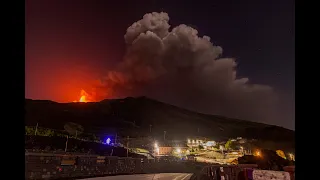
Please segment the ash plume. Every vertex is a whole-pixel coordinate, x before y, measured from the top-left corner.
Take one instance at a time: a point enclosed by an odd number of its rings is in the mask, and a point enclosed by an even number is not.
[[[236,62],[234,58],[222,58],[222,48],[212,44],[208,36],[199,37],[197,30],[184,24],[174,27],[170,29],[168,14],[163,12],[160,13],[154,12],[153,13],[145,14],[142,19],[134,23],[128,28],[124,38],[127,45],[127,51],[123,60],[115,70],[109,72],[107,76],[103,78],[97,88],[106,91],[113,97],[140,96],[147,96],[165,102],[199,112],[222,115],[229,117],[253,120],[257,120],[261,122],[266,122],[274,117],[276,98],[272,88],[268,86],[255,84],[250,84],[248,78],[237,78],[236,71]]]

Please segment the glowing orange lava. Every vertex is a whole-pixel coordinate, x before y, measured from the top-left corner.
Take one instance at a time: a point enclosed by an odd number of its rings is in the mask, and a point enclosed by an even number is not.
[[[79,102],[86,102],[86,96],[81,96]]]
[[[86,102],[84,103],[88,102],[92,102],[92,101],[89,94],[85,91],[83,90],[81,90],[80,97],[79,101],[72,101],[75,102]]]

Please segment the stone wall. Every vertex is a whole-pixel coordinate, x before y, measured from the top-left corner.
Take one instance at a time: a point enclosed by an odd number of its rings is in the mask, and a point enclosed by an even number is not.
[[[188,162],[166,162],[151,160],[136,158],[125,158],[110,156],[80,155],[81,154],[76,155],[68,154],[70,155],[42,153],[26,153],[25,158],[25,175],[26,179],[53,179],[71,177],[103,176],[104,175],[129,174],[152,173],[167,173],[174,172],[189,173],[200,172],[204,166],[202,163]]]
[[[230,180],[236,180],[240,178],[240,176],[245,177],[244,169],[255,169],[258,165],[243,165],[233,166],[213,165],[209,165],[205,163],[170,161],[160,161],[135,158],[125,158],[110,156],[103,156],[79,154],[60,154],[38,153],[25,153],[25,179],[52,179],[69,178],[113,175],[126,174],[157,173],[193,173],[195,177],[204,175],[213,179],[217,178],[217,176],[223,176]],[[294,180],[294,167],[288,167],[286,171],[291,171],[290,175],[291,175],[290,179]]]
[[[25,156],[25,175],[26,179],[45,179],[49,178],[52,179],[70,177],[76,177],[95,176],[113,174],[125,174],[142,173],[142,164],[141,159],[125,158],[112,157],[77,155],[79,156],[71,155],[35,154],[30,154]]]

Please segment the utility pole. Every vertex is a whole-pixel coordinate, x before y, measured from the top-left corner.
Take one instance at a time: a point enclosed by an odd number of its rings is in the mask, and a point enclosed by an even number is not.
[[[149,128],[151,134],[152,131],[152,125],[150,123]]]
[[[129,150],[129,136],[127,136],[127,156],[128,158]]]
[[[35,131],[35,135],[36,137],[38,127],[38,123],[37,123]]]
[[[164,131],[164,141],[166,137],[166,131]]]
[[[67,134],[67,138],[65,146],[65,153],[67,150],[68,140],[68,136]]]
[[[197,129],[198,133],[200,132],[200,128]]]
[[[76,132],[76,137],[74,138],[77,138],[77,129]]]
[[[115,139],[115,144],[117,144],[117,134],[116,132]]]

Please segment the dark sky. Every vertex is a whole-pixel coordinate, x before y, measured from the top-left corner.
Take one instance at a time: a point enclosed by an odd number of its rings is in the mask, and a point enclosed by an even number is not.
[[[211,42],[222,47],[224,56],[236,58],[238,65],[236,74],[240,77],[249,77],[251,82],[272,86],[282,99],[283,120],[271,123],[294,129],[294,91],[295,43],[294,0],[267,0],[239,1],[231,3],[227,1],[192,1],[188,0],[182,1],[130,0],[126,1],[122,0],[113,1],[101,0],[90,1],[80,0],[75,1],[67,0],[27,0],[26,7],[26,97],[34,99],[48,99],[60,102],[77,100],[81,89],[89,87],[93,80],[102,76],[107,71],[115,67],[122,59],[125,53],[124,35],[128,27],[134,22],[141,19],[143,15],[154,11],[159,12],[163,11],[169,13],[171,26],[176,26],[180,24],[185,24],[197,29],[200,35],[206,35],[211,37]]]

